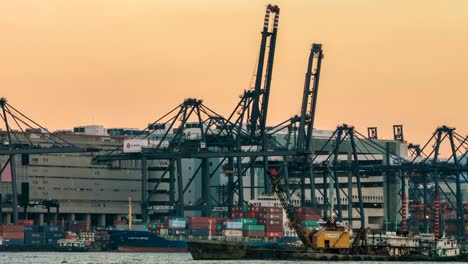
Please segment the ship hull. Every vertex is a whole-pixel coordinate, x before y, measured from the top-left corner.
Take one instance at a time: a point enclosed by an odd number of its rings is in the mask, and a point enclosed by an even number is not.
[[[289,260],[312,261],[428,261],[451,262],[467,261],[466,256],[431,257],[422,255],[415,255],[395,256],[372,254],[363,255],[341,254],[315,252],[306,249],[281,247],[274,248],[256,247],[246,245],[241,242],[211,241],[190,241],[188,243],[190,252],[194,260]]]
[[[188,244],[189,250],[194,260],[220,260],[245,259],[247,251],[247,247],[245,244],[241,243],[225,241],[218,241],[214,240],[212,241],[191,241],[187,242]]]

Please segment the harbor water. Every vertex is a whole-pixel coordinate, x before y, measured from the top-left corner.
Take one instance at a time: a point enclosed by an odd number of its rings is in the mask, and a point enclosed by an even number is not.
[[[166,264],[173,263],[196,264],[200,263],[207,264],[223,263],[223,264],[246,263],[252,264],[275,263],[314,263],[321,264],[330,263],[327,261],[294,262],[288,261],[272,261],[268,260],[242,261],[237,260],[229,261],[194,261],[189,253],[131,253],[109,252],[70,253],[46,252],[0,252],[0,263],[11,264],[22,264],[26,263],[35,264],[96,264],[104,263],[121,264],[131,263],[146,264]],[[363,263],[388,263],[386,262],[367,262],[345,262],[350,264]],[[407,263],[424,263],[422,262],[404,262]],[[387,262],[391,264],[396,262]]]

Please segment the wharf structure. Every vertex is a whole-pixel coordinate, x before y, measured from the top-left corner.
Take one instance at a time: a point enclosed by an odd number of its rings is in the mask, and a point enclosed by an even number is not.
[[[107,164],[98,164],[94,161],[95,157],[116,149],[120,151],[126,147],[124,143],[141,141],[145,134],[134,129],[130,130],[105,129],[101,126],[87,126],[68,131],[59,131],[57,135],[74,145],[85,148],[96,148],[96,152],[78,153],[25,154],[15,156],[17,179],[18,183],[29,183],[29,204],[25,214],[20,209],[19,219],[27,218],[35,220],[38,224],[53,220],[88,220],[95,226],[112,225],[116,220],[120,220],[127,215],[128,198],[134,203],[134,213],[141,215],[142,196],[142,185],[149,198],[146,205],[149,210],[148,220],[156,220],[161,216],[174,215],[178,198],[177,179],[169,177],[162,178],[163,173],[169,168],[176,176],[178,167],[166,160],[157,160],[147,161],[147,183],[142,183],[141,160],[126,160],[114,161]],[[386,222],[390,226],[401,222],[398,212],[402,202],[394,198],[401,187],[399,181],[388,182],[382,175],[369,174],[362,177],[362,190],[366,219],[366,225],[374,229],[383,229]],[[206,188],[202,180],[202,171],[197,169],[203,163],[199,158],[183,159],[180,168],[185,191],[183,196],[185,216],[194,216],[203,214],[200,208]],[[228,170],[218,165],[223,158],[210,158],[208,166],[212,175],[209,185],[211,214],[215,216],[228,215],[226,203],[228,199]],[[258,171],[251,177],[249,170],[243,178],[243,194],[246,203],[265,193],[265,184]],[[10,168],[3,170],[0,188],[3,200],[2,217],[3,224],[12,223]],[[323,183],[323,177],[317,177],[314,190],[316,207],[324,208],[323,191],[330,192],[329,183]],[[378,143],[389,148],[392,153],[403,155],[407,151],[405,143],[393,140],[379,140]],[[355,180],[348,181],[349,173],[343,173],[339,178],[341,187],[352,190],[352,203],[357,203],[357,188]],[[359,217],[346,197],[342,199],[343,217],[351,222]],[[51,144],[45,139],[50,135],[31,130],[28,135],[35,145],[46,147]],[[334,131],[317,131],[313,143],[319,147],[323,146]],[[381,164],[385,162],[384,156],[379,153],[360,153],[362,162],[369,162],[365,155],[375,155],[372,163]],[[58,201],[59,211],[58,216],[54,207],[50,214],[40,201],[54,200]],[[186,139],[196,145],[200,143],[199,132],[193,130],[185,133]],[[350,157],[351,149],[344,148],[340,153],[340,159],[346,160]],[[269,163],[285,162],[282,157],[269,157]],[[291,199],[299,206],[301,202],[299,195],[295,194]],[[285,140],[287,134],[278,133],[277,140]],[[290,188],[300,188],[298,183],[292,179]],[[1,142],[6,141],[6,133],[0,133]],[[311,204],[310,188],[305,202]],[[234,194],[234,205],[238,204],[239,196]],[[250,162],[250,158],[243,161],[244,166]],[[17,184],[17,192],[21,194],[20,184]],[[7,161],[2,156],[1,165]],[[19,140],[25,135],[18,133]],[[309,178],[305,185],[310,186]],[[316,163],[324,162],[319,159]],[[116,131],[121,131],[115,136]]]

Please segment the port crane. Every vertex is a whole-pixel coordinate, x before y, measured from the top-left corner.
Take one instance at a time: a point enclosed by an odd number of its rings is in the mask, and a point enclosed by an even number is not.
[[[304,226],[301,219],[291,201],[289,193],[285,188],[286,184],[285,178],[275,169],[269,169],[268,173],[273,189],[286,213],[287,217],[290,222],[291,226],[297,233],[298,237],[306,248],[311,248],[332,251],[345,252],[349,251],[349,234],[343,226],[339,226],[332,219],[327,221],[324,229],[321,231],[325,233],[323,240],[319,234],[317,239],[312,238],[320,231],[312,231]],[[361,254],[367,251],[367,244],[366,229],[361,228],[353,241],[351,247],[353,253],[357,254]],[[336,238],[331,244],[323,243],[327,235]]]

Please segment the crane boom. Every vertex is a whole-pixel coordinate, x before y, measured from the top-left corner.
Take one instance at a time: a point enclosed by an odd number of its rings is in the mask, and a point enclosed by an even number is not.
[[[286,182],[283,176],[279,174],[276,169],[269,169],[268,173],[272,186],[273,191],[275,192],[282,206],[286,213],[287,217],[290,222],[291,226],[293,227],[297,234],[299,238],[306,247],[312,247],[312,243],[309,237],[309,232],[302,223],[302,221],[299,217],[294,206],[293,205],[287,192],[283,187],[286,186]]]

